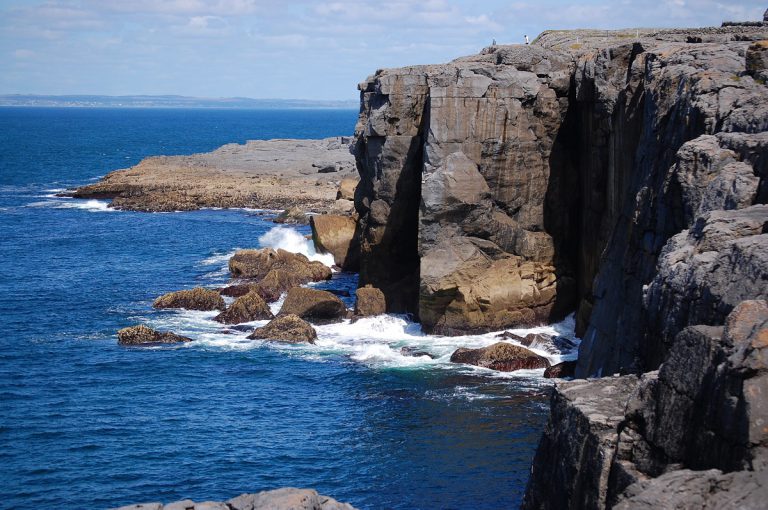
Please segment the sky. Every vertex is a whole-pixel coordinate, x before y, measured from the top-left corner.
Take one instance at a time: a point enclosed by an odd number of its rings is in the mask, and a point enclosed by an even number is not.
[[[0,94],[58,94],[149,95],[174,94],[201,97],[289,98],[323,100],[353,100],[358,97],[357,84],[380,68],[444,62],[480,51],[495,39],[499,43],[521,43],[525,34],[532,38],[544,29],[719,26],[723,20],[760,20],[768,4],[766,0],[535,0],[531,1],[497,0],[318,0],[0,0]]]

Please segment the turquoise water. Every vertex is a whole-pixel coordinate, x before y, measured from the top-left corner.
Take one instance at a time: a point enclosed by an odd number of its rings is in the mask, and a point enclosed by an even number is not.
[[[492,335],[446,339],[424,336],[408,318],[387,316],[351,324],[321,326],[317,346],[287,347],[246,340],[246,332],[225,329],[204,312],[154,311],[150,303],[160,293],[199,285],[215,287],[227,282],[226,261],[234,249],[261,246],[260,237],[275,227],[267,213],[243,210],[152,214],[110,211],[104,202],[55,198],[56,190],[89,182],[111,170],[132,165],[148,155],[205,152],[225,143],[280,137],[309,138],[351,134],[357,114],[349,110],[144,110],[0,108],[0,422],[0,507],[101,508],[141,501],[224,499],[245,492],[288,486],[309,487],[362,508],[508,508],[518,506],[547,411],[547,385],[537,372],[511,376],[449,364],[447,358],[458,345],[484,345],[493,341]],[[192,344],[148,349],[124,348],[116,344],[115,330],[140,322],[195,338]],[[326,288],[354,290],[356,275],[338,273]],[[403,345],[430,351],[437,359],[402,357]],[[286,244],[292,233],[274,230],[270,238]]]

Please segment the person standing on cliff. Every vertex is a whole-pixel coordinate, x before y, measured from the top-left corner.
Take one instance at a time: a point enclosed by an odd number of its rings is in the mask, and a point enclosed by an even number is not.
[[[529,39],[527,35],[524,35],[525,43],[527,46],[529,43]]]

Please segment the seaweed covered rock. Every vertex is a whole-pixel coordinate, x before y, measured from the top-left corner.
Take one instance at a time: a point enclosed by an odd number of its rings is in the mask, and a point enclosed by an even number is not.
[[[153,303],[153,307],[158,309],[179,308],[202,311],[225,310],[225,303],[222,297],[217,291],[200,287],[191,289],[172,292],[163,295],[157,298]]]

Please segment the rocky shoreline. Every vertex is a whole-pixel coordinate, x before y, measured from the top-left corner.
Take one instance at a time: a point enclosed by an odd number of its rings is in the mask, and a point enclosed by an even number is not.
[[[530,45],[496,46],[446,64],[380,70],[360,84],[361,109],[351,150],[361,180],[354,193],[354,213],[350,221],[313,220],[313,228],[335,228],[333,235],[312,232],[317,247],[333,252],[336,262],[360,269],[360,292],[376,302],[355,308],[412,313],[429,333],[460,335],[551,322],[576,309],[580,343],[578,364],[549,372],[579,378],[558,384],[553,393],[550,419],[536,454],[523,508],[594,508],[719,507],[762,508],[768,493],[768,144],[768,11],[765,21],[704,29],[545,32]],[[114,197],[113,206],[149,211],[257,203],[259,185],[281,186],[267,164],[250,191],[210,192],[215,167],[204,166],[215,153],[186,158],[153,158],[72,195]],[[331,297],[308,293],[286,274],[270,273],[263,260],[280,256],[253,252],[236,255],[229,267],[254,301],[293,291],[278,317],[307,340],[312,336],[299,321],[337,320],[350,314]],[[502,369],[556,367],[503,341],[475,352],[457,350],[455,361]],[[275,201],[330,209],[337,189],[297,171],[296,186]],[[195,190],[167,180],[178,168],[194,168]],[[318,194],[299,193],[311,180]],[[275,328],[261,334],[277,340]]]
[[[341,503],[327,496],[319,495],[315,490],[309,489],[283,488],[241,495],[223,502],[213,501],[197,502],[187,499],[165,504],[156,502],[136,504],[120,507],[112,510],[356,510],[349,503]]]
[[[165,212],[194,210],[204,208],[245,208],[282,210],[294,207],[318,212],[349,211],[349,205],[336,202],[339,185],[344,178],[356,177],[354,159],[350,152],[350,140],[347,136],[317,140],[258,140],[240,144],[227,144],[211,152],[184,156],[159,156],[147,158],[134,167],[113,171],[97,183],[81,187],[63,194],[75,198],[112,199],[110,206],[116,209],[149,212]]]

